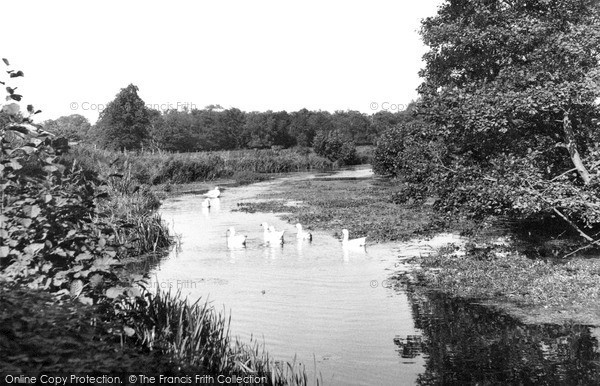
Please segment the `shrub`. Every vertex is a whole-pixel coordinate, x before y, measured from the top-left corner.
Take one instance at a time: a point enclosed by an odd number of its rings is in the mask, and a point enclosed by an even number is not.
[[[438,173],[445,153],[439,140],[431,137],[427,126],[419,122],[396,126],[388,129],[383,132],[378,142],[374,157],[373,166],[374,173],[396,177],[401,177],[406,181],[415,183],[432,182],[432,178]]]
[[[405,145],[404,143],[406,130],[401,126],[397,126],[385,130],[382,134],[378,141],[374,156],[373,170],[376,174],[385,175],[398,176],[404,168],[403,161],[403,154],[405,150]]]
[[[360,160],[357,153],[355,144],[353,142],[345,140],[339,132],[335,131],[329,132],[319,131],[315,137],[313,143],[315,153],[341,165],[353,165],[358,164]]]

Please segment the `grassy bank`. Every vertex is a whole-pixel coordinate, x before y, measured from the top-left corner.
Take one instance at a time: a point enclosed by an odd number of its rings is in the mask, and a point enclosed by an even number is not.
[[[81,161],[87,169],[98,171],[114,167],[128,170],[133,178],[140,183],[153,185],[169,183],[177,184],[211,180],[222,178],[231,178],[243,183],[250,183],[266,177],[260,175],[271,173],[281,173],[308,170],[325,170],[333,168],[332,162],[317,155],[309,149],[255,150],[217,151],[212,152],[182,153],[147,152],[138,153],[132,152],[117,152],[99,149],[89,145],[82,144],[73,147],[73,157]]]
[[[600,307],[597,302],[600,295],[600,261],[596,258],[545,259],[528,257],[516,251],[515,247],[493,245],[489,224],[470,222],[465,220],[450,222],[443,220],[426,205],[407,202],[395,198],[402,188],[390,180],[376,178],[354,179],[319,178],[306,181],[289,181],[275,186],[271,192],[264,194],[259,202],[239,203],[240,210],[251,212],[260,211],[282,213],[282,217],[293,223],[300,222],[308,228],[329,231],[338,237],[342,228],[348,228],[354,237],[366,236],[371,243],[391,241],[427,236],[439,231],[455,231],[477,239],[478,243],[468,243],[465,254],[458,254],[452,245],[433,255],[417,257],[412,261],[423,269],[398,278],[399,282],[422,286],[497,307],[527,322],[575,322],[596,325],[600,323]],[[298,204],[288,206],[290,201]]]

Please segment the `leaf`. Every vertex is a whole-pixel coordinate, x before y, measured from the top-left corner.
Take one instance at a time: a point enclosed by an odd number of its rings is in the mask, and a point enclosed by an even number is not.
[[[129,297],[136,297],[141,298],[142,296],[140,289],[134,287],[130,287],[126,289],[125,294]]]
[[[6,113],[10,115],[14,115],[18,114],[20,110],[20,106],[18,104],[14,103],[10,103],[2,106],[2,112]]]
[[[28,106],[27,104],[27,110],[29,113],[33,113],[34,109],[33,105],[29,104]]]
[[[11,93],[10,98],[17,101],[21,101],[22,97],[22,95],[18,94],[12,94]],[[12,78],[12,73],[11,76]]]
[[[16,72],[10,74],[10,78],[21,77],[25,76],[24,75],[23,71],[20,70]]]
[[[35,152],[36,150],[36,148],[31,146],[23,146],[19,148],[19,149],[23,151],[28,155],[29,155]]]
[[[106,290],[106,297],[110,298],[111,299],[117,298],[119,296],[123,294],[124,289],[121,287],[112,287]]]
[[[39,206],[38,205],[34,205],[30,206],[28,205],[23,208],[25,215],[31,218],[36,218],[41,212],[41,210]]]
[[[8,246],[0,246],[0,258],[4,258],[8,256],[10,250]]]
[[[18,218],[18,222],[25,227],[29,227],[32,223],[32,220],[29,218]]]
[[[106,271],[106,272],[110,271],[110,267],[119,263],[119,261],[111,257],[103,257],[96,259],[92,265],[91,271],[92,270]]]
[[[129,337],[133,337],[131,336],[135,335],[135,330],[133,328],[126,326],[124,326],[123,329],[124,333]]]
[[[5,65],[9,66],[10,65],[9,61],[5,58],[2,59],[5,64]]]
[[[43,167],[43,170],[49,173],[52,173],[57,171],[58,169],[56,166],[52,165],[47,165]]]
[[[78,298],[79,302],[86,305],[93,305],[93,299],[88,297],[83,297],[83,296]]]
[[[22,166],[17,160],[13,159],[12,159],[9,164],[10,167],[14,170],[18,170],[22,168]]]
[[[83,281],[79,280],[75,280],[71,282],[70,289],[70,295],[73,297],[78,297],[81,293],[83,289],[84,286]]]
[[[94,288],[101,284],[102,284],[103,280],[104,280],[102,275],[98,274],[95,274],[91,276],[89,280],[90,285]]]
[[[87,278],[88,275],[90,271],[88,270],[81,270],[73,275],[73,277],[82,278]]]
[[[86,252],[80,254],[75,257],[75,261],[80,261],[92,259],[93,257],[90,253],[86,251]]]
[[[45,244],[43,243],[32,243],[25,248],[25,252],[30,253],[28,254],[34,255],[38,252],[44,248]]]

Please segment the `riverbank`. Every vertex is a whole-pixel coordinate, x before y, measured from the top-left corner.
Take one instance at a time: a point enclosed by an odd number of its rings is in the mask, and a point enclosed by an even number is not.
[[[51,161],[46,178],[34,179],[30,169],[11,175],[14,180],[3,204],[3,240],[9,240],[0,253],[0,322],[1,330],[0,349],[1,377],[62,372],[76,374],[86,370],[103,373],[143,372],[152,375],[202,374],[210,376],[265,376],[261,383],[276,385],[308,383],[303,366],[296,363],[275,363],[258,343],[233,340],[229,334],[229,322],[225,315],[208,304],[190,304],[177,293],[152,293],[143,290],[144,277],[175,239],[155,210],[160,203],[152,191],[133,176],[131,166],[125,162],[122,170],[116,163],[100,171],[79,168],[80,159],[66,157],[28,160],[32,169]],[[55,149],[40,141],[40,154],[54,153]]]
[[[341,238],[341,228],[349,229],[352,237],[367,237],[368,242],[373,243],[407,240],[412,238],[427,237],[441,231],[469,234],[471,238],[477,238],[477,245],[469,242],[460,254],[451,246],[429,256],[425,255],[411,259],[416,269],[412,272],[396,276],[398,285],[417,286],[482,303],[508,313],[527,323],[576,323],[592,325],[600,325],[600,261],[596,258],[572,257],[564,260],[529,258],[507,245],[494,245],[492,237],[485,241],[490,225],[465,221],[450,223],[440,220],[429,206],[410,203],[394,203],[394,196],[400,189],[394,182],[374,177],[352,179],[320,177],[304,181],[289,179],[277,185],[276,189],[262,195],[257,202],[244,202],[239,204],[239,210],[250,212],[275,212],[290,223],[301,222],[305,228],[323,230]]]

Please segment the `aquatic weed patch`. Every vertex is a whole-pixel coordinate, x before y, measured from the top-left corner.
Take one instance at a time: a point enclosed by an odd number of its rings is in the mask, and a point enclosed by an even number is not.
[[[600,319],[600,259],[576,259],[565,262],[556,262],[537,259],[531,259],[516,253],[495,254],[492,258],[480,259],[468,254],[461,256],[450,253],[440,253],[415,259],[424,269],[416,272],[419,282],[429,287],[439,289],[454,296],[489,301],[511,308],[516,307],[510,311],[525,319],[538,318],[551,322],[563,322],[569,320],[590,324],[598,324]]]
[[[367,236],[373,242],[403,240],[431,231],[432,218],[428,209],[394,204],[389,198],[396,189],[393,185],[370,178],[352,179],[319,178],[306,181],[287,181],[278,185],[270,192],[260,196],[261,202],[246,202],[238,204],[246,212],[272,212],[287,213],[281,217],[292,223],[299,222],[311,229],[330,230],[339,235],[343,228],[349,229],[355,237]],[[285,205],[285,202],[300,202],[300,205]]]

